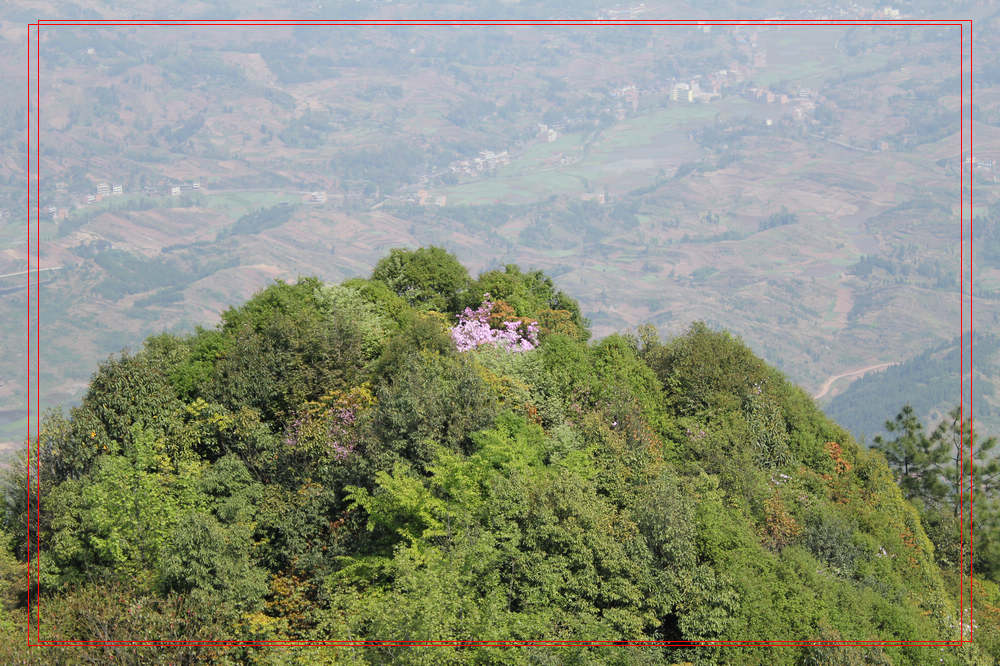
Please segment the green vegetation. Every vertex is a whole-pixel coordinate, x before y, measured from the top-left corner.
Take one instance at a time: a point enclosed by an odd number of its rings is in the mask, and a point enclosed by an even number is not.
[[[280,204],[291,204],[298,203],[299,197],[293,195],[264,191],[258,192],[246,191],[244,192],[233,192],[215,193],[204,196],[204,207],[217,210],[228,216],[238,218],[243,215],[251,213],[256,210],[274,207]]]
[[[929,539],[933,543],[935,559],[952,586],[958,571],[974,572],[971,582],[973,608],[978,605],[992,621],[978,626],[974,615],[974,630],[983,632],[977,640],[994,659],[1000,654],[1000,629],[996,622],[997,589],[995,583],[1000,577],[1000,502],[997,498],[1000,487],[1000,461],[994,451],[998,441],[995,437],[981,438],[971,419],[962,421],[960,408],[954,408],[928,436],[910,404],[905,405],[895,419],[885,423],[886,430],[895,437],[891,439],[876,437],[874,448],[884,453],[896,480],[906,499],[911,501],[917,509]],[[967,535],[964,540],[958,536],[963,532]]]
[[[82,246],[76,249],[80,254],[93,257],[94,263],[104,271],[104,275],[94,289],[97,294],[110,300],[119,299],[126,295],[151,292],[138,303],[150,305],[161,305],[181,299],[180,291],[186,286],[221,269],[235,265],[235,260],[221,257],[208,258],[194,246],[181,247],[179,252],[149,258],[112,248]]]
[[[467,270],[450,254],[437,246],[410,251],[395,249],[377,264],[372,275],[373,280],[383,283],[399,296],[405,299],[409,305],[425,307],[440,312],[457,311],[459,297],[468,287],[470,280]]]
[[[40,511],[29,508],[24,454],[9,473],[0,555],[2,654],[13,662],[26,618],[24,574],[29,551],[39,562],[45,640],[181,639],[255,641],[347,640],[418,641],[682,641],[676,646],[451,647],[373,646],[294,652],[236,647],[81,647],[48,650],[46,661],[281,663],[321,661],[325,663],[605,663],[756,663],[762,648],[696,644],[703,641],[832,640],[905,641],[951,640],[957,637],[956,582],[938,567],[956,567],[953,511],[955,473],[945,454],[956,429],[943,427],[926,439],[908,412],[898,419],[897,440],[880,443],[890,459],[859,447],[845,431],[822,415],[807,396],[730,335],[697,323],[676,339],[660,341],[651,327],[588,344],[589,330],[577,304],[540,271],[524,272],[513,265],[472,278],[453,256],[435,247],[392,251],[367,278],[328,286],[313,278],[274,284],[225,314],[217,329],[150,337],[141,351],[109,359],[98,368],[80,407],[46,415],[40,440]],[[975,643],[958,650],[916,646],[768,649],[772,663],[986,664],[997,657],[998,622],[982,615]],[[489,293],[497,320],[541,323],[540,344],[517,353],[487,344],[459,353],[448,329],[459,312]],[[980,531],[972,560],[981,601],[997,604],[998,514],[985,499],[976,505]],[[987,440],[969,471],[985,497],[998,479]],[[25,528],[38,525],[38,552]]]
[[[240,217],[236,222],[218,235],[218,239],[244,234],[249,235],[256,234],[267,229],[278,227],[290,220],[295,211],[295,206],[287,203],[280,203],[270,207],[257,209]]]
[[[775,213],[760,221],[758,228],[759,231],[764,231],[773,228],[797,223],[798,219],[796,214],[790,212],[784,207],[780,213]]]

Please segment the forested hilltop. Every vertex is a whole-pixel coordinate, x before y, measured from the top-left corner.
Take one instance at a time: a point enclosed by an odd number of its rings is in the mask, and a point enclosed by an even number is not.
[[[863,448],[815,407],[811,398],[730,335],[696,323],[678,338],[661,342],[650,327],[593,341],[578,304],[543,274],[511,266],[472,278],[452,254],[434,247],[390,252],[368,277],[329,286],[314,278],[275,283],[224,315],[219,326],[183,337],[164,334],[100,365],[79,408],[45,417],[40,438],[40,512],[28,508],[24,456],[8,478],[1,559],[0,659],[25,663],[557,663],[990,664],[1000,656],[997,530],[983,528],[972,552],[975,643],[960,648],[931,646],[749,647],[730,646],[340,647],[78,647],[25,649],[29,520],[38,524],[42,640],[423,641],[949,641],[959,636],[958,598],[957,489],[945,447],[952,430],[926,436],[909,413],[899,415],[894,440],[877,442],[890,457]],[[993,472],[984,458],[973,467],[985,489]],[[979,521],[996,514],[982,492]]]

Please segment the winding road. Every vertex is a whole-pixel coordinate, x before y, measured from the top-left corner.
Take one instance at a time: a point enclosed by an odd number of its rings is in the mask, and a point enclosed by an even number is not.
[[[0,278],[4,278],[25,275],[31,272],[38,272],[59,270],[65,267],[59,266],[54,267],[50,267],[38,269],[33,269],[30,271],[26,270],[8,274],[0,275]]]
[[[828,393],[834,382],[842,378],[848,377],[856,375],[861,376],[869,372],[882,369],[894,364],[891,362],[887,362],[868,366],[863,368],[857,369],[829,377],[822,386],[820,392],[813,396],[816,401]]]

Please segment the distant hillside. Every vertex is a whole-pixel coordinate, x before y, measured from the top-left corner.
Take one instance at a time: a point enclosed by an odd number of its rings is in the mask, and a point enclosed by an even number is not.
[[[363,273],[392,246],[445,246],[476,271],[514,263],[542,268],[576,294],[597,338],[647,321],[672,334],[696,320],[739,333],[760,355],[810,390],[844,371],[907,358],[956,334],[959,252],[956,244],[959,119],[953,111],[956,44],[948,31],[755,26],[557,27],[492,26],[398,30],[382,26],[335,28],[260,26],[214,33],[153,26],[97,29],[83,25],[50,31],[43,48],[44,112],[38,118],[47,156],[38,201],[25,201],[26,115],[20,94],[0,100],[0,259],[0,401],[0,444],[20,445],[28,431],[27,341],[21,319],[28,309],[26,212],[41,206],[41,264],[46,278],[37,293],[43,321],[38,398],[43,408],[78,404],[95,363],[157,331],[213,326],[223,304],[244,302],[261,283],[311,274],[333,282]],[[301,10],[313,17],[621,16],[612,2],[366,3],[333,0]],[[157,16],[158,4],[137,0],[119,11],[98,0],[71,0],[52,4],[9,0],[0,11],[0,64],[14,81],[25,73],[25,18]],[[976,223],[975,298],[982,321],[1000,320],[999,226]],[[993,156],[987,124],[1000,113],[990,61],[985,56],[977,83],[977,154]],[[976,166],[977,216],[998,198],[992,161]],[[777,5],[712,5],[711,13],[776,17],[788,13]],[[231,3],[232,18],[247,19],[286,11],[265,0],[262,5]],[[683,4],[647,0],[642,16],[684,15]],[[203,16],[200,3],[176,7],[176,18]],[[997,20],[982,16],[981,35],[996,33]],[[862,18],[870,11],[858,5],[842,16]]]
[[[924,423],[935,424],[960,402],[960,349],[957,335],[952,341],[933,347],[906,361],[881,371],[868,374],[854,382],[842,393],[834,397],[823,409],[828,416],[850,431],[858,441],[871,442],[874,436],[883,433],[885,421],[895,415],[904,404],[909,403]],[[1000,375],[1000,339],[996,335],[975,333],[971,335],[972,353],[972,417],[979,422],[979,431],[985,434],[1000,433],[1000,402],[994,380]]]

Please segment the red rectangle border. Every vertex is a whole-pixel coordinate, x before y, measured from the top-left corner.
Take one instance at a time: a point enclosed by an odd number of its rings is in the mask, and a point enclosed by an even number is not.
[[[31,461],[31,410],[34,405],[36,438],[40,430],[40,304],[39,279],[35,280],[33,302],[31,275],[31,218],[32,174],[35,187],[35,271],[40,267],[40,27],[51,26],[103,27],[116,26],[206,27],[211,26],[308,26],[325,27],[432,26],[457,27],[520,26],[592,27],[611,26],[897,26],[958,27],[960,39],[960,163],[966,150],[972,156],[972,19],[912,19],[890,20],[849,19],[608,19],[343,19],[195,19],[40,19],[28,25],[27,135],[28,245],[28,460]],[[589,646],[723,646],[775,647],[798,646],[959,646],[971,641],[971,570],[969,578],[969,635],[965,638],[964,517],[964,481],[960,486],[959,640],[950,641],[536,641],[134,641],[45,641],[40,639],[39,558],[35,557],[35,639],[33,643],[31,628],[32,593],[31,582],[31,550],[29,545],[28,576],[28,647],[190,646],[361,647],[436,646],[448,647]],[[971,246],[969,250],[968,321],[966,317],[965,270],[965,172],[960,167],[960,269],[959,273],[960,319],[960,404],[963,410],[966,395],[971,399],[971,372],[968,395],[965,391],[964,371],[971,365],[971,340],[968,354],[969,366],[965,366],[964,332],[972,330]],[[39,443],[35,440],[35,553],[39,552]],[[35,67],[34,172],[31,168],[32,127],[32,63]],[[972,163],[970,159],[968,204],[970,208],[968,232],[971,244]],[[34,400],[32,404],[32,303],[34,307]],[[968,133],[965,132],[965,95],[966,81],[969,89]],[[968,72],[965,66],[965,30],[967,26],[970,42]],[[960,431],[960,463],[964,469],[964,433]],[[31,504],[31,465],[29,461],[28,472],[29,508]],[[969,533],[971,549],[971,501],[969,511]],[[28,543],[31,539],[31,522],[29,509]],[[35,50],[32,54],[32,28]],[[964,424],[964,415],[960,413],[960,423]],[[969,495],[973,491],[969,477]]]

